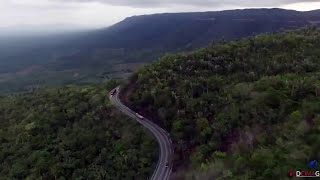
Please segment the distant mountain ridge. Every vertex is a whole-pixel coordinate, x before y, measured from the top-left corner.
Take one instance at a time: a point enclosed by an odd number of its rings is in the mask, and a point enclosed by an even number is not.
[[[0,40],[0,93],[2,89],[9,91],[13,85],[19,89],[41,85],[87,84],[100,82],[105,78],[123,77],[131,73],[144,64],[149,63],[168,53],[185,52],[212,44],[217,44],[232,40],[236,40],[257,34],[277,32],[277,31],[295,29],[320,24],[320,10],[304,12],[280,9],[245,9],[243,10],[231,10],[211,12],[171,13],[136,16],[130,17],[110,27],[97,30],[44,37],[35,37],[23,39]],[[21,77],[19,72],[24,72],[33,68],[32,73]],[[34,65],[41,66],[34,71]]]
[[[114,25],[107,29],[101,30],[95,35],[99,43],[97,44],[114,48],[135,48],[158,47],[169,49],[182,48],[186,46],[198,47],[206,45],[213,40],[217,40],[223,37],[227,40],[232,40],[256,34],[279,31],[281,29],[291,29],[298,28],[314,24],[315,21],[320,21],[320,10],[304,12],[280,9],[245,9],[243,10],[232,10],[212,12],[178,13],[172,13],[148,15],[136,16],[130,17]]]

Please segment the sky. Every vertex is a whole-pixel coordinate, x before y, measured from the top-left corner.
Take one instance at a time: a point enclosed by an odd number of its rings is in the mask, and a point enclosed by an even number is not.
[[[320,0],[235,0],[0,0],[0,29],[4,29],[22,27],[51,27],[64,27],[62,28],[73,27],[98,28],[108,26],[120,21],[127,17],[135,15],[149,14],[169,12],[183,12],[206,11],[213,11],[231,9],[256,8],[266,7],[267,8],[284,8],[305,11],[309,10],[320,9]]]

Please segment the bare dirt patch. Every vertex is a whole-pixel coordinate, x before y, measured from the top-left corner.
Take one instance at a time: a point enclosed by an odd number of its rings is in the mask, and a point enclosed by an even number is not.
[[[5,82],[9,80],[11,76],[9,73],[2,73],[4,74],[0,74],[0,82]]]
[[[147,65],[144,63],[128,63],[124,64],[118,64],[113,66],[113,69],[116,71],[123,71],[128,70],[135,71],[139,69],[139,68],[145,66],[143,65]]]
[[[30,66],[22,70],[17,72],[16,74],[19,75],[23,75],[23,76],[31,74],[35,72],[39,72],[43,70],[44,68],[42,66],[38,65],[33,65],[31,66]]]
[[[320,21],[309,21],[309,23],[314,24],[320,24]]]

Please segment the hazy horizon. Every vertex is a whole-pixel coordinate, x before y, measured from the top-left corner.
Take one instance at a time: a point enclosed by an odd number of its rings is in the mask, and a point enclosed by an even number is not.
[[[156,12],[147,14],[143,14],[127,16],[111,24],[107,24],[98,26],[83,25],[74,23],[66,23],[44,24],[18,24],[5,27],[0,27],[0,37],[13,36],[34,36],[62,34],[64,33],[79,32],[96,30],[104,28],[107,28],[119,22],[120,22],[126,18],[134,16],[145,15],[159,14],[166,13],[177,13],[198,12],[211,12],[209,11],[182,11],[180,12]],[[233,9],[224,9],[227,10],[251,9],[261,9],[259,8],[237,8]],[[295,10],[296,9],[280,8],[281,9],[291,10]],[[318,8],[310,10],[305,10],[307,11],[318,10]],[[211,10],[214,11],[225,11],[223,10]],[[304,11],[302,10],[296,10],[299,11]],[[271,8],[266,8],[269,9],[273,9]]]
[[[110,0],[74,0],[70,1],[52,0],[4,0],[0,2],[1,17],[0,18],[0,32],[9,31],[16,29],[31,32],[35,29],[42,27],[44,28],[55,29],[59,31],[70,30],[93,29],[108,27],[128,17],[138,15],[145,15],[161,13],[197,12],[210,11],[215,11],[239,9],[264,8],[278,8],[305,11],[319,9],[320,5],[320,1],[308,0],[275,0],[260,2],[252,0],[244,0],[238,1],[234,0],[230,0],[222,2],[215,0],[206,0],[201,2],[193,0],[177,0],[169,1],[151,0],[146,2],[142,2],[137,0],[120,0],[115,2]]]

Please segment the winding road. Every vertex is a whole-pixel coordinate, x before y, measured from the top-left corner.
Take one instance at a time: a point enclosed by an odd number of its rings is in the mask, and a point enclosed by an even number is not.
[[[109,97],[111,102],[121,111],[128,116],[132,117],[134,119],[147,128],[155,137],[156,138],[160,148],[160,151],[158,163],[154,172],[151,178],[149,179],[154,180],[168,180],[170,179],[170,175],[172,171],[172,158],[174,153],[171,139],[169,138],[169,134],[163,129],[158,126],[154,123],[146,118],[143,119],[143,120],[137,117],[135,112],[130,109],[124,105],[123,105],[119,99],[119,97],[120,87],[118,87],[111,91],[112,93],[115,89],[116,90],[114,95],[110,95]]]

